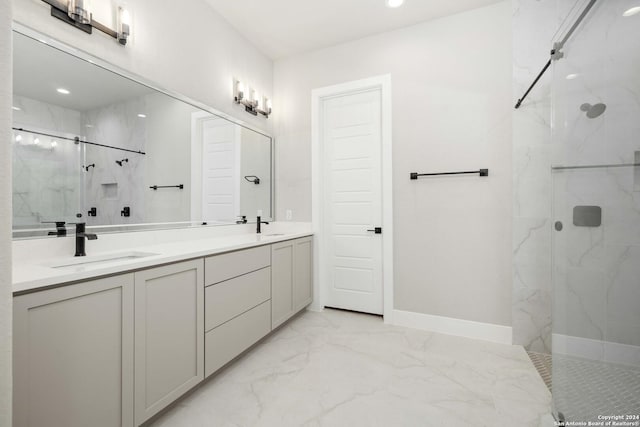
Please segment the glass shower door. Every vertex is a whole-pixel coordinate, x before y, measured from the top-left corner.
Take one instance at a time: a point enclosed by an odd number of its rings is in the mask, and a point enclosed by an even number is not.
[[[626,12],[635,2],[622,0],[598,1],[562,50],[564,56],[553,63],[553,152],[552,165],[553,195],[553,373],[552,394],[556,419],[571,422],[607,421],[602,417],[620,416],[622,421],[640,424],[640,288],[640,165],[640,118],[640,14],[631,16]],[[575,10],[578,14],[588,2],[577,2]],[[572,25],[576,18],[568,17],[567,22]]]

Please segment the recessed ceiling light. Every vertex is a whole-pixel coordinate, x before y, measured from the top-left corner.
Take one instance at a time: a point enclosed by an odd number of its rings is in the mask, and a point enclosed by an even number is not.
[[[580,76],[578,75],[580,74],[568,74],[566,77],[567,80],[572,80]]]
[[[625,11],[623,14],[624,17],[629,17],[637,14],[640,13],[640,6],[636,7],[633,7]]]
[[[392,8],[396,8],[402,6],[404,2],[404,0],[386,0],[386,3],[387,7]]]
[[[58,88],[57,91],[58,93],[66,95],[70,94],[70,91],[64,88]]]
[[[140,118],[145,118],[148,117],[144,114],[138,114],[137,116]]]
[[[21,108],[14,106],[12,106],[12,109],[16,111],[21,111]]]

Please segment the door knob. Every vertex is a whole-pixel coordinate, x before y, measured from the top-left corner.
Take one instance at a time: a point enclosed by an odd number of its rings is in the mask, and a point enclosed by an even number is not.
[[[380,227],[376,227],[373,229],[369,229],[366,231],[370,232],[374,232],[376,234],[381,234],[382,232],[382,228]]]

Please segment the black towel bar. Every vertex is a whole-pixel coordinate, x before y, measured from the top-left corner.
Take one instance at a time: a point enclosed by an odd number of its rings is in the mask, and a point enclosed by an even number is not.
[[[164,186],[158,186],[156,185],[148,187],[152,189],[154,190],[154,191],[161,188],[176,188],[183,189],[184,187],[183,183],[178,185]]]
[[[478,174],[482,177],[485,177],[489,175],[489,169],[478,169],[480,170],[473,171],[451,172],[429,173],[425,173],[421,174],[414,172],[410,173],[410,180],[416,180],[420,177],[425,176],[437,176],[450,175],[473,174]]]

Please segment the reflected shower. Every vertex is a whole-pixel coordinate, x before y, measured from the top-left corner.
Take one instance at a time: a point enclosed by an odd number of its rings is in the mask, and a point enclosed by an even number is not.
[[[598,103],[594,105],[587,103],[585,103],[580,106],[580,110],[586,112],[587,117],[591,119],[596,118],[603,114],[607,108],[605,103]]]

